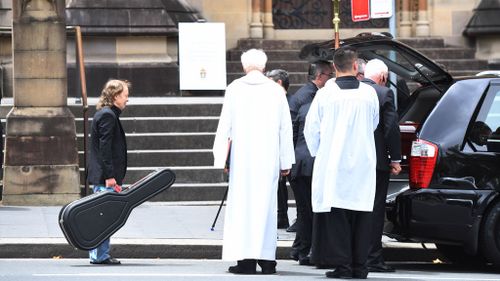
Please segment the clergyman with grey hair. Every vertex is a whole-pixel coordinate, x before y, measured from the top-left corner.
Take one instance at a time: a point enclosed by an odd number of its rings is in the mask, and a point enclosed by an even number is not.
[[[374,133],[375,144],[377,160],[376,171],[376,189],[372,220],[373,227],[371,237],[372,238],[370,251],[367,262],[368,270],[372,272],[392,272],[396,270],[385,263],[382,253],[382,242],[381,244],[385,218],[385,205],[389,182],[390,174],[397,175],[401,170],[400,164],[401,158],[401,143],[398,116],[396,111],[393,91],[385,85],[388,79],[388,68],[382,60],[378,59],[373,59],[367,62],[364,72],[364,77],[361,81],[371,86],[375,89],[379,102],[379,123]]]
[[[246,75],[235,80],[227,86],[223,105],[213,146],[214,164],[216,168],[226,168],[229,173],[229,185],[224,225],[223,246],[222,259],[226,261],[237,261],[237,265],[229,267],[228,272],[236,274],[256,274],[257,263],[265,274],[276,274],[277,218],[276,214],[277,194],[276,189],[280,175],[287,175],[295,161],[292,137],[292,125],[284,89],[263,74],[267,60],[266,54],[262,50],[252,49],[243,53],[241,57],[242,66]],[[229,155],[229,166],[225,165]]]

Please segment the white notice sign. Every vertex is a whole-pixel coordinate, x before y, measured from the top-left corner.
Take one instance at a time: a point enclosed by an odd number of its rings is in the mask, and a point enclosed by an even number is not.
[[[371,0],[370,7],[370,16],[372,19],[381,18],[389,18],[392,16],[393,12],[393,4],[394,0]]]
[[[179,68],[180,90],[221,90],[225,89],[227,85],[226,76],[226,55],[225,32],[225,27],[224,23],[179,23]]]

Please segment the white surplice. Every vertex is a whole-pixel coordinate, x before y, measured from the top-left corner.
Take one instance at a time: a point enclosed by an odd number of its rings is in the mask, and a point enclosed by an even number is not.
[[[277,238],[277,189],[280,170],[290,169],[295,160],[293,144],[291,119],[285,93],[282,87],[257,71],[251,71],[245,76],[234,81],[227,87],[213,148],[214,158],[214,166],[220,168],[224,166],[228,150],[228,140],[231,140],[229,187],[225,216],[223,242],[223,260],[261,259],[274,261],[275,257]]]
[[[330,212],[332,207],[358,211],[372,211],[374,201],[376,181],[376,155],[374,139],[374,132],[379,122],[379,106],[376,92],[371,86],[361,83],[358,89],[340,89],[333,79],[318,91],[310,107],[305,123],[304,134],[307,145],[312,156],[316,156],[313,172],[312,183],[312,204],[313,212]]]

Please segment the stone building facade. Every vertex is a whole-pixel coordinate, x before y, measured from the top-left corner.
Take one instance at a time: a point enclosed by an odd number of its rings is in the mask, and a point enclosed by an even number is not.
[[[114,0],[104,1],[66,0],[67,25],[81,25],[82,27],[89,96],[97,96],[103,83],[110,77],[122,78],[134,81],[134,94],[149,96],[177,96],[182,95],[178,85],[178,22],[194,22],[200,20],[225,23],[227,50],[236,47],[239,39],[250,38],[285,40],[327,40],[333,38],[332,19],[332,0],[293,0],[289,1],[271,0]],[[396,0],[396,37],[442,37],[447,45],[464,46],[475,46],[478,51],[477,57],[495,62],[500,58],[499,39],[491,35],[487,42],[476,36],[463,36],[468,23],[473,17],[479,4],[488,1],[474,0]],[[11,0],[0,0],[0,63],[2,75],[2,97],[12,97],[11,44],[10,36],[11,14]],[[362,32],[380,32],[389,30],[389,20],[383,19],[353,23],[350,17],[351,0],[340,0],[340,38],[350,37]],[[75,73],[74,38],[69,32],[68,37],[68,97],[79,96]]]
[[[208,21],[218,21],[226,23],[228,36],[228,48],[234,47],[238,39],[243,36],[256,38],[277,39],[311,39],[324,40],[333,36],[331,18],[332,20],[332,0],[296,0],[290,1],[268,0],[242,0],[238,1],[224,0],[215,1],[207,0],[185,0]],[[442,36],[451,44],[463,44],[463,38],[462,33],[474,10],[481,0],[396,0],[397,37],[428,36]],[[366,31],[378,31],[387,29],[387,23],[381,20],[377,22],[353,23],[350,19],[350,0],[341,0],[341,37],[347,37],[358,33],[361,27]]]

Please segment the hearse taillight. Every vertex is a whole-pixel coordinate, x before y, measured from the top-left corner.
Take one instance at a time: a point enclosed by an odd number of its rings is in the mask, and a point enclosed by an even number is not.
[[[438,146],[430,142],[419,139],[412,142],[412,144],[409,164],[410,168],[410,188],[427,188],[431,181],[434,171],[436,163],[438,152]]]

